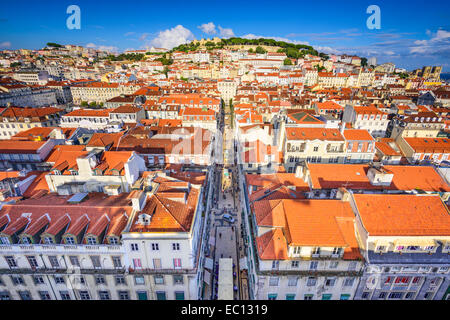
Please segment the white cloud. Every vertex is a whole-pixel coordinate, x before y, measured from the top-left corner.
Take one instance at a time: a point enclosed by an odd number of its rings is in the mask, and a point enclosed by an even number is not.
[[[220,26],[218,26],[220,32],[220,36],[223,38],[228,38],[236,36],[231,28],[223,28]]]
[[[314,46],[314,47],[317,51],[322,52],[326,54],[334,54],[338,55],[343,53],[342,52],[336,49],[329,47]]]
[[[414,45],[409,48],[409,52],[413,54],[438,55],[442,57],[446,56],[446,57],[450,55],[450,31],[439,29],[434,33],[429,30],[426,31],[426,34],[432,39],[426,40],[417,40],[413,42]]]
[[[199,26],[198,27],[202,32],[207,34],[210,35],[215,34],[217,33],[215,24],[212,22],[208,22],[210,23],[206,23]]]
[[[159,32],[158,36],[151,41],[151,45],[161,48],[171,49],[179,45],[184,44],[195,39],[194,35],[190,30],[186,28],[181,25],[177,25],[176,27]]]
[[[11,42],[7,41],[0,43],[0,48],[10,48],[11,46]]]
[[[440,29],[441,30],[438,30],[434,38],[431,39],[432,42],[447,40],[449,40],[450,38],[450,31],[448,31]]]
[[[128,32],[123,35],[126,37],[128,37],[135,34],[135,32]]]
[[[100,45],[100,46],[93,43],[89,43],[85,46],[88,48],[97,49],[95,50],[111,52],[117,53],[119,51],[118,47],[112,46],[108,46]]]

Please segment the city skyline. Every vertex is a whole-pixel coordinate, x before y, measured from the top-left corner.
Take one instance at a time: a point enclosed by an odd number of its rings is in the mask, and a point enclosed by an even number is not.
[[[311,3],[277,3],[278,7],[285,10],[273,10],[271,2],[238,3],[222,8],[219,3],[210,3],[207,7],[200,1],[190,4],[174,3],[172,8],[183,8],[171,11],[165,4],[150,2],[138,2],[120,3],[116,1],[90,3],[86,1],[62,2],[43,1],[28,4],[28,10],[18,10],[17,4],[11,2],[4,5],[6,10],[0,17],[1,32],[0,37],[0,49],[40,49],[48,42],[71,44],[117,52],[154,46],[170,49],[180,44],[197,39],[217,37],[267,38],[310,45],[320,52],[342,54],[353,54],[369,58],[376,57],[380,63],[391,62],[410,71],[426,65],[441,65],[444,72],[449,72],[450,45],[449,4],[418,1],[389,3],[384,1],[373,3],[369,1],[339,3],[328,1],[322,3],[320,8]],[[81,10],[81,30],[69,30],[65,24],[69,16],[66,12],[68,5],[77,4]],[[369,30],[365,24],[370,15],[365,10],[372,4],[379,5],[381,13],[381,29]],[[122,9],[116,10],[119,3]]]

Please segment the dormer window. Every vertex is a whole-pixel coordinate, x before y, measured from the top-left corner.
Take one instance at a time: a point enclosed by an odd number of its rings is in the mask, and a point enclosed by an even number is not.
[[[24,244],[30,244],[32,243],[30,238],[27,236],[23,236],[21,239],[21,243]]]
[[[10,243],[10,241],[8,237],[0,237],[0,244],[5,245],[9,245]]]
[[[89,245],[93,245],[97,244],[97,240],[96,237],[90,236],[88,237],[87,238],[87,244]]]
[[[333,249],[332,255],[340,255],[342,251],[342,248],[338,247],[334,248]]]
[[[119,240],[118,237],[109,237],[109,244],[112,245],[117,245],[119,244]]]
[[[75,244],[76,244],[74,237],[70,236],[71,237],[66,237],[65,239],[65,243],[68,244],[72,245]]]
[[[47,244],[54,244],[53,238],[51,237],[45,237],[44,239],[44,243]]]

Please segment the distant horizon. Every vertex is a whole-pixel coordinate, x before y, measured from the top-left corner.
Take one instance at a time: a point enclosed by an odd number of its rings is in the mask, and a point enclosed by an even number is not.
[[[120,2],[116,0],[91,2],[84,0],[77,1],[81,14],[81,30],[69,30],[65,23],[70,15],[66,11],[73,2],[45,0],[27,3],[25,11],[19,2],[6,2],[0,15],[0,49],[37,49],[48,42],[64,43],[118,52],[142,49],[147,46],[170,48],[197,39],[218,37],[223,38],[235,37],[248,38],[267,38],[299,44],[307,44],[326,54],[342,54],[355,55],[368,58],[375,57],[379,64],[390,62],[401,68],[412,70],[427,66],[443,66],[443,72],[450,72],[450,2],[415,0],[377,1],[380,11],[380,29],[369,29],[366,22],[371,15],[366,12],[372,1],[360,1],[352,0],[341,2],[323,0],[320,5],[308,2],[296,2],[278,1],[275,5],[267,0],[239,2],[231,0],[227,5],[214,1],[197,1],[187,4],[178,0],[172,1],[170,7],[163,3],[152,1],[141,2],[136,1]]]

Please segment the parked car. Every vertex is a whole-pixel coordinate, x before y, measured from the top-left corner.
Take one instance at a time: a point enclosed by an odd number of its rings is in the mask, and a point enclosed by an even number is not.
[[[235,219],[230,215],[228,214],[224,214],[223,216],[224,217],[222,218],[230,223],[234,223]]]

